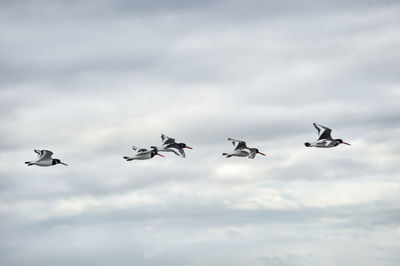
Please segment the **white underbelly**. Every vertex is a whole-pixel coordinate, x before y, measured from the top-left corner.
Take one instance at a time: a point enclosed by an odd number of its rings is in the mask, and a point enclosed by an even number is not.
[[[150,154],[145,154],[141,155],[137,155],[135,158],[137,160],[143,160],[150,159],[151,158]]]
[[[247,157],[249,154],[249,152],[241,150],[237,150],[235,151],[230,154],[231,156],[242,157]]]
[[[52,165],[52,161],[51,160],[47,160],[45,161],[39,161],[34,163],[35,165],[43,167],[51,166]]]
[[[311,147],[325,148],[329,148],[334,147],[334,143],[330,140],[321,140],[323,141],[319,141],[312,143],[311,142]]]

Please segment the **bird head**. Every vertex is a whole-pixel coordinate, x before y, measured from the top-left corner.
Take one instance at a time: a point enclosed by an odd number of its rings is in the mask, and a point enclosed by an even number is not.
[[[341,144],[352,145],[348,143],[343,141],[342,139],[336,139],[336,141],[337,141]]]
[[[154,157],[156,155],[163,157],[166,157],[163,155],[158,153],[158,148],[155,146],[151,146],[152,151],[151,154],[152,152],[152,157]]]
[[[57,159],[53,159],[52,165],[53,163],[53,165],[58,164],[62,164],[68,166],[66,163],[61,162],[61,160]]]
[[[264,155],[262,156],[267,156],[265,154],[261,152],[257,149],[256,148],[256,153],[259,154]]]
[[[178,144],[181,148],[194,149],[192,147],[188,146],[184,143],[180,143]]]

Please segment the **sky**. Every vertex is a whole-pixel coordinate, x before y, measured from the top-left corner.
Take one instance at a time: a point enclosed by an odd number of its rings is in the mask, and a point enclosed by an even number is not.
[[[400,259],[400,53],[400,3],[396,1],[257,1],[220,0],[212,1],[157,0],[75,1],[5,1],[0,1],[0,209],[0,264],[7,266],[109,265],[224,266],[334,266],[338,265],[397,266]],[[131,146],[147,147],[161,144],[161,133],[193,147],[184,159],[169,153],[151,160],[126,162],[121,157],[134,154]],[[305,148],[304,142],[314,141],[317,136],[313,121],[332,128],[332,136],[351,143],[330,149]],[[224,158],[221,153],[233,150],[228,137],[240,139],[268,155],[254,158]],[[23,163],[37,157],[32,149],[47,149],[70,166],[28,167]]]

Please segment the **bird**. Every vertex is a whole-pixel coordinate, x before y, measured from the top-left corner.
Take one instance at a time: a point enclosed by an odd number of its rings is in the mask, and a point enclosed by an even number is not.
[[[158,153],[158,151],[157,147],[153,146],[152,145],[150,150],[148,150],[144,148],[137,148],[136,146],[132,146],[132,149],[136,151],[137,152],[135,156],[131,157],[125,156],[123,158],[128,161],[137,160],[145,160],[153,158],[156,155],[158,155],[162,157],[166,157],[163,155]]]
[[[34,152],[38,154],[38,159],[35,161],[28,161],[24,163],[28,165],[28,166],[37,165],[37,166],[46,167],[58,164],[62,164],[68,166],[68,165],[62,162],[58,159],[54,159],[50,157],[53,155],[53,152],[52,152],[48,150],[36,150],[35,148]]]
[[[231,141],[234,147],[234,151],[230,153],[223,153],[222,155],[227,157],[225,158],[229,158],[233,156],[240,157],[247,157],[251,159],[254,159],[256,155],[256,154],[260,154],[264,156],[266,156],[265,154],[261,152],[256,148],[251,148],[247,147],[246,142],[230,138],[228,138],[228,141]]]
[[[328,148],[330,148],[338,146],[340,144],[352,145],[346,142],[345,142],[341,139],[334,139],[330,136],[332,131],[330,128],[320,125],[316,123],[313,123],[314,127],[318,130],[318,140],[315,142],[307,142],[303,144],[307,147]]]
[[[169,137],[163,134],[161,136],[162,142],[162,144],[159,148],[158,147],[159,151],[168,152],[172,152],[176,154],[178,156],[182,156],[180,157],[184,158],[186,157],[185,153],[184,148],[190,149],[194,149],[192,147],[188,146],[184,143],[176,143],[175,139]]]

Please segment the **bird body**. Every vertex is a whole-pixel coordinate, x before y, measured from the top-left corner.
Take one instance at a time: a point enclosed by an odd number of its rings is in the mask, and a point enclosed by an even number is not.
[[[162,144],[158,149],[159,151],[168,152],[172,152],[178,156],[180,156],[183,158],[187,157],[186,156],[185,153],[184,148],[191,149],[193,149],[184,143],[176,143],[175,139],[165,136],[167,135],[162,134],[161,137],[163,143]]]
[[[233,157],[231,156],[240,157],[247,157],[251,159],[254,159],[256,155],[256,154],[260,154],[264,156],[266,156],[256,148],[251,148],[247,147],[246,142],[230,138],[228,138],[228,141],[231,141],[234,147],[234,150],[230,153],[223,153],[222,155],[227,157],[228,158]]]
[[[52,152],[48,150],[34,150],[34,152],[38,154],[38,159],[35,161],[28,161],[24,163],[28,165],[28,166],[37,165],[37,166],[46,167],[58,164],[68,165],[58,160],[60,159],[54,159],[50,157],[53,155],[53,152]]]
[[[338,146],[340,144],[342,144],[338,141],[334,140],[329,140],[325,139],[323,140],[319,140],[315,142],[305,143],[305,146],[310,147],[326,148],[330,148]]]
[[[227,158],[234,156],[237,157],[248,157],[250,153],[250,152],[246,150],[241,149],[239,150],[235,150],[230,153],[223,153],[224,156],[227,156]]]
[[[153,146],[152,146],[150,150],[148,150],[144,148],[138,148],[134,146],[132,146],[132,149],[136,151],[137,151],[136,155],[132,157],[124,156],[123,158],[127,160],[127,161],[138,160],[145,160],[150,159],[157,155],[164,157],[163,155],[158,153],[158,151],[157,147]]]
[[[321,125],[314,123],[313,124],[316,129],[317,129],[318,133],[318,140],[314,142],[306,142],[305,145],[307,147],[328,148],[330,148],[338,146],[340,144],[352,145],[346,142],[345,142],[341,139],[332,139],[331,134],[332,130],[331,129]]]

